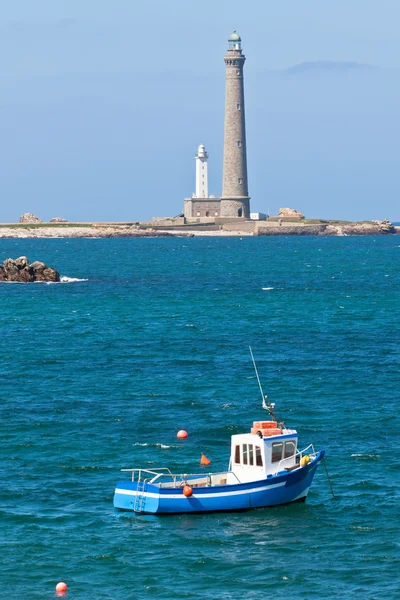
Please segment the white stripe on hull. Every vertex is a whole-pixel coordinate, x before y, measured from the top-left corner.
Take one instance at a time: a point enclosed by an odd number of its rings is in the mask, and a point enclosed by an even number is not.
[[[275,489],[284,486],[286,482],[279,483],[266,486],[238,491],[234,491],[217,493],[207,493],[196,495],[194,492],[191,497],[202,499],[203,498],[221,498],[265,491]],[[176,500],[183,499],[181,500],[187,499],[183,494],[183,492],[179,494],[164,494],[149,492],[139,493],[147,498],[164,499],[162,500],[172,499]],[[126,495],[137,496],[137,490],[128,490],[116,488],[115,493]]]

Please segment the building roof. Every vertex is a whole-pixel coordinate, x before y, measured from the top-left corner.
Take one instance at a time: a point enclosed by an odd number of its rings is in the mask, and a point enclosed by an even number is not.
[[[240,36],[235,29],[231,34],[228,39],[229,42],[237,42],[241,41],[241,37]]]

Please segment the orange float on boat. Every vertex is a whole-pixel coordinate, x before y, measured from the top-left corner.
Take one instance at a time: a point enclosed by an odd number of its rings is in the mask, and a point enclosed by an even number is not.
[[[183,488],[183,494],[187,497],[188,497],[192,496],[193,492],[193,490],[191,486],[187,485],[186,484]]]
[[[282,433],[281,429],[277,428],[265,428],[263,429],[255,428],[254,427],[250,429],[252,434],[258,434],[260,431],[262,435],[264,437],[279,435]]]
[[[277,427],[277,422],[275,421],[262,421],[260,422],[253,422],[253,428],[260,430],[265,429],[272,429]]]

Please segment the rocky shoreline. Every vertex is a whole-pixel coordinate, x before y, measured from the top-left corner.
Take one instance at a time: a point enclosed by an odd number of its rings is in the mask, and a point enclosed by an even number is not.
[[[11,239],[44,238],[124,238],[147,237],[172,237],[176,236],[185,237],[193,237],[193,233],[178,231],[180,232],[158,231],[150,228],[144,229],[133,228],[129,226],[103,227],[98,227],[90,225],[86,226],[64,226],[60,227],[52,226],[47,227],[45,226],[20,227],[16,226],[10,227],[4,226],[0,227],[0,238]]]
[[[227,223],[220,226],[200,226],[195,224],[176,227],[152,227],[147,224],[138,225],[126,224],[60,224],[13,224],[9,226],[5,224],[0,224],[0,238],[7,239],[52,238],[117,238],[172,237],[217,236],[375,236],[400,234],[400,227],[395,227],[388,220],[379,221],[346,223],[329,221],[316,223],[298,222],[283,223],[266,221],[245,221],[241,223]]]
[[[272,227],[269,224],[264,226],[259,225],[257,235],[263,236],[268,235],[296,235],[327,236],[366,236],[391,235],[400,233],[400,227],[394,227],[392,223],[386,220],[378,221],[354,223],[344,223],[308,224],[298,225],[288,224]]]

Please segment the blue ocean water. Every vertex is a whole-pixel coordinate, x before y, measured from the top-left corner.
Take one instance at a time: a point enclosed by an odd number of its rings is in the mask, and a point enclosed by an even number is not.
[[[69,583],[68,599],[303,599],[395,599],[398,595],[399,410],[399,376],[400,236],[372,238],[208,238],[76,240],[0,240],[0,260],[23,255],[58,268],[62,275],[88,280],[61,284],[1,284],[1,383],[0,508],[1,512],[0,597],[11,599],[52,599],[57,581]],[[247,346],[252,345],[264,387],[286,424],[299,430],[301,448],[311,443],[324,450],[336,498],[332,498],[323,468],[319,469],[306,504],[227,514],[156,517],[115,513],[112,504],[113,489],[121,468],[167,466],[178,472],[198,471],[201,450],[211,459],[213,471],[228,467],[230,435],[249,430],[252,421],[263,417],[258,389]],[[190,433],[188,440],[178,441],[175,433],[183,427]]]

